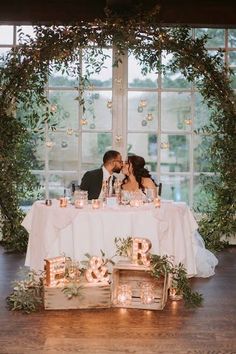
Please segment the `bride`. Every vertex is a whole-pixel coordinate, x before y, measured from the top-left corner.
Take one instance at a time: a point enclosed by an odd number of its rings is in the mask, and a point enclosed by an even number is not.
[[[153,190],[153,197],[156,197],[157,193],[157,186],[155,182],[152,178],[149,172],[145,167],[145,161],[143,157],[135,155],[130,155],[124,163],[123,165],[122,172],[125,176],[124,180],[123,180],[121,188],[126,191],[131,193],[140,191],[144,195],[146,195],[147,190]]]

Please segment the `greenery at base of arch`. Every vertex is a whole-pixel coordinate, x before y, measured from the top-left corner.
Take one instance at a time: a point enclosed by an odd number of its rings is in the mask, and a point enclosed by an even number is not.
[[[235,232],[235,154],[236,150],[235,133],[236,102],[234,92],[230,86],[229,71],[222,61],[222,53],[218,52],[214,55],[209,55],[206,48],[207,36],[193,39],[188,28],[163,27],[158,20],[159,9],[156,8],[147,13],[140,13],[130,18],[115,15],[106,9],[106,20],[96,20],[91,23],[82,22],[69,26],[35,26],[35,39],[20,33],[20,45],[7,54],[0,69],[0,165],[1,169],[0,184],[0,200],[2,231],[2,244],[8,249],[21,251],[26,249],[27,241],[27,233],[21,225],[23,214],[20,208],[21,198],[25,195],[34,193],[37,183],[30,171],[37,164],[34,154],[36,150],[36,141],[40,136],[43,140],[45,122],[48,130],[56,130],[57,123],[45,93],[45,86],[50,75],[55,70],[62,70],[79,79],[78,98],[82,111],[86,112],[83,91],[91,85],[89,78],[94,72],[99,73],[107,59],[101,48],[112,46],[117,47],[114,65],[118,65],[122,60],[122,56],[128,49],[140,63],[143,73],[153,72],[178,71],[198,89],[211,112],[210,123],[201,130],[212,137],[212,141],[206,152],[207,158],[211,160],[211,167],[215,174],[213,179],[204,181],[205,189],[210,192],[209,209],[200,222],[200,230],[208,248],[217,250],[222,246],[221,235],[230,236]],[[171,60],[165,67],[161,61],[161,55],[164,51],[173,55]],[[85,73],[82,74],[81,62],[78,55],[80,48],[83,48],[83,58]]]

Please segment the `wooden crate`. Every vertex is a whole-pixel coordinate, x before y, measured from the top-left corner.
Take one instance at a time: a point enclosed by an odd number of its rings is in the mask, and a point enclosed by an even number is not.
[[[78,309],[101,308],[107,308],[111,307],[111,286],[108,284],[98,284],[83,282],[79,283],[82,287],[80,296],[74,296],[70,299],[62,292],[63,287],[52,287],[44,286],[44,308],[47,310],[73,309]]]
[[[118,262],[113,269],[112,299],[112,305],[115,307],[136,308],[139,309],[162,310],[167,302],[168,294],[168,279],[167,275],[159,279],[152,277],[148,271],[149,269],[148,267],[140,266],[129,263]],[[119,285],[123,284],[130,284],[132,291],[132,299],[130,304],[125,305],[119,304],[117,300],[118,290]],[[143,304],[141,300],[140,295],[141,285],[143,282],[152,284],[154,289],[154,302],[150,304]]]

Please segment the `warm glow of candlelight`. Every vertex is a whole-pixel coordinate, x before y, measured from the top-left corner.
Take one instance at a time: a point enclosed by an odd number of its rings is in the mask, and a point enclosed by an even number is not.
[[[97,199],[92,199],[91,204],[92,202],[92,208],[95,209],[99,209],[101,206],[101,200]]]

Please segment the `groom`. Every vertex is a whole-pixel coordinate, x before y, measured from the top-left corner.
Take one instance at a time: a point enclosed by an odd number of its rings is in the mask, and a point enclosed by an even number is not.
[[[88,200],[94,199],[98,199],[101,194],[103,182],[105,181],[109,181],[109,184],[113,185],[116,177],[112,173],[120,173],[123,166],[123,163],[121,155],[118,151],[113,150],[109,150],[104,154],[103,159],[103,164],[101,168],[89,171],[86,172],[82,178],[80,186],[80,189],[88,191]]]

